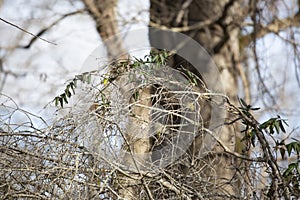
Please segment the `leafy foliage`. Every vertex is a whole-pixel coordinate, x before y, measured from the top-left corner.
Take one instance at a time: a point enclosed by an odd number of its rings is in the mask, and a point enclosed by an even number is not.
[[[286,133],[285,129],[283,125],[284,124],[288,126],[288,125],[284,119],[281,119],[281,118],[278,114],[276,118],[271,118],[265,122],[260,125],[260,128],[265,130],[269,130],[267,131],[271,134],[274,134],[276,130],[276,133],[279,134],[281,130],[284,133]]]
[[[250,105],[247,105],[244,100],[240,99],[241,108],[239,108],[244,115],[246,116],[242,117],[242,122],[245,126],[245,129],[241,132],[245,134],[241,141],[249,141],[254,148],[255,146],[255,141],[258,136],[258,132],[263,133],[271,137],[274,133],[280,134],[281,133],[286,133],[284,125],[288,126],[287,122],[279,116],[271,118],[261,124],[251,123],[244,117],[248,117],[254,121],[250,112],[254,110],[258,110],[260,108],[254,108]],[[284,140],[280,141],[276,141],[275,147],[280,153],[283,160],[287,152],[288,157],[293,157],[291,156],[296,155],[296,161],[288,164],[287,168],[283,170],[282,175],[286,182],[286,186],[287,186],[294,196],[300,195],[300,168],[299,164],[300,160],[300,140],[293,139],[294,141],[287,143]],[[270,145],[270,143],[267,144]]]
[[[65,92],[60,95],[55,97],[54,101],[56,106],[60,105],[62,108],[64,105],[64,103],[68,104],[68,98],[69,98],[73,95],[71,94],[75,95],[75,89],[77,86],[77,82],[80,81],[84,83],[90,84],[91,80],[91,72],[86,72],[75,76],[70,83],[68,83],[64,91]],[[72,93],[70,92],[72,91]]]
[[[244,135],[242,139],[247,145],[246,151],[250,150],[251,147],[256,147],[259,142],[261,148],[276,148],[284,160],[287,154],[288,157],[297,156],[297,161],[288,163],[287,167],[279,171],[285,182],[283,186],[288,188],[291,193],[295,196],[300,193],[299,185],[300,177],[299,159],[300,147],[300,142],[295,139],[291,142],[288,143],[284,140],[276,142],[275,146],[271,146],[271,142],[268,141],[266,144],[262,144],[262,135],[273,138],[274,134],[286,133],[285,126],[288,126],[287,122],[278,115],[269,119],[262,123],[257,122],[251,112],[261,109],[248,104],[242,99],[240,99],[240,107],[237,109],[239,113],[239,119],[245,127],[242,131]],[[153,51],[142,59],[136,58],[132,60],[120,61],[116,61],[107,66],[112,68],[109,73],[101,75],[100,85],[106,87],[111,83],[119,76],[131,69],[138,69],[144,67],[152,67],[162,65],[166,65],[170,55],[171,54],[165,51]],[[68,83],[63,93],[54,99],[55,105],[63,107],[74,94],[75,96],[75,89],[77,86],[78,81],[88,84],[91,84],[92,77],[96,71],[88,72],[78,75]],[[98,95],[103,109],[106,109],[110,107],[110,102],[103,92],[99,91]],[[189,71],[184,71],[187,78],[192,85],[197,85],[197,77]],[[273,160],[276,166],[279,166],[277,160],[274,161],[275,156],[269,154],[268,156],[264,155],[263,161],[269,164],[269,160]],[[133,97],[136,101],[139,97],[139,91],[137,91],[133,95]],[[274,180],[277,179],[275,176]]]
[[[102,83],[105,87],[106,86],[114,80],[120,75],[124,72],[130,69],[135,69],[148,64],[152,64],[165,66],[170,55],[166,50],[162,50],[158,51],[151,51],[149,55],[145,55],[143,59],[135,58],[133,59],[135,60],[115,61],[113,62],[109,65],[108,66],[112,68],[111,73],[102,75]],[[58,96],[54,97],[55,106],[59,106],[59,105],[63,108],[65,104],[69,104],[68,99],[71,98],[72,94],[75,95],[75,89],[77,86],[77,82],[80,81],[83,83],[90,84],[92,79],[92,75],[98,71],[92,71],[90,72],[85,72],[81,74],[75,76],[67,85],[63,93]],[[103,93],[101,93],[101,96],[102,100],[105,99]],[[102,101],[106,103],[107,103],[107,100]]]

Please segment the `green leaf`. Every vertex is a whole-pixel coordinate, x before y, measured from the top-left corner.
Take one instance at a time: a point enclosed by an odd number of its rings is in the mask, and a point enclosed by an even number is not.
[[[251,139],[251,143],[253,147],[255,147],[256,135],[256,131],[254,130],[251,131],[251,137],[250,135]]]
[[[288,154],[290,157],[293,147],[293,142],[286,145],[286,146]]]
[[[65,93],[68,98],[72,97],[71,96],[71,91],[70,93],[69,88],[68,86],[65,90]]]
[[[55,106],[58,106],[59,101],[59,97],[55,97]]]
[[[137,101],[138,101],[139,95],[139,91],[138,91],[134,93],[133,96],[134,100]]]
[[[265,122],[263,123],[259,126],[260,128],[266,130],[267,128],[270,134],[274,134],[275,132],[276,131],[279,135],[280,131],[281,131],[285,133],[286,132],[284,128],[283,123],[287,124],[286,123],[285,120],[281,119],[279,115],[278,114],[277,118],[271,118]]]
[[[294,149],[296,152],[298,156],[300,152],[300,143],[296,142],[294,142]]]
[[[62,94],[61,97],[64,101],[67,105],[68,104],[68,100],[67,99],[66,94]]]
[[[83,79],[84,75],[76,75],[76,79],[82,81],[83,81]]]
[[[269,128],[269,132],[271,135],[274,134],[274,124],[270,124]]]
[[[101,99],[103,104],[107,103],[106,102],[106,97],[101,91]]]
[[[85,72],[82,74],[82,78],[81,81],[85,83],[85,82],[90,83],[88,81],[89,77],[88,79],[89,73],[90,72]]]
[[[287,121],[282,119],[282,122],[287,126],[289,126],[287,122],[285,122]]]
[[[157,62],[158,59],[158,55],[156,55],[152,58],[153,62]]]
[[[267,121],[265,122],[258,127],[261,129],[266,129],[268,127],[268,123],[270,122]]]
[[[259,126],[261,129],[266,129],[272,125],[276,119],[277,118],[272,118],[268,120],[263,123]]]
[[[280,121],[275,121],[274,124],[274,126],[278,135],[280,132]]]
[[[243,107],[247,107],[247,105],[245,101],[241,98],[240,99],[240,103]]]
[[[295,168],[296,167],[298,167],[294,165],[297,163],[292,163],[290,164],[289,164],[288,168],[284,171],[283,175],[286,176],[290,175],[291,173]]]
[[[300,152],[300,142],[291,142],[292,147],[297,154],[298,156]]]
[[[293,142],[292,142],[286,145],[287,150],[289,155],[290,156],[293,150],[297,153],[298,156],[300,152],[300,142],[295,142],[297,141]]]
[[[77,87],[77,79],[74,79],[73,84],[74,82],[74,87]]]
[[[286,133],[285,129],[282,123],[283,121],[287,126],[287,124],[284,120],[280,120],[282,121],[279,121],[279,125],[282,132]]]
[[[59,101],[62,108],[63,108],[63,99],[61,98],[59,98]]]
[[[75,95],[75,83],[73,82],[71,82],[70,85],[71,88],[74,95]]]
[[[285,149],[283,148],[281,148],[279,149],[282,159],[284,159],[285,153]]]
[[[276,149],[278,150],[279,149],[282,159],[284,159],[286,150],[285,140],[281,140],[280,142],[276,141]]]
[[[87,83],[90,84],[91,82],[91,76],[90,72],[87,76]]]

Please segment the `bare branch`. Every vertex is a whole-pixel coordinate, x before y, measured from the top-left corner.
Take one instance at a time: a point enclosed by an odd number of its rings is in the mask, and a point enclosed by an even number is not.
[[[65,14],[55,21],[48,26],[49,27],[44,28],[37,33],[36,36],[37,37],[32,38],[28,44],[24,46],[19,46],[19,48],[23,48],[26,49],[31,47],[31,46],[36,40],[38,38],[42,35],[46,33],[48,31],[54,26],[58,24],[60,22],[67,17],[81,13],[82,13],[86,10],[85,9],[81,9],[81,10],[76,11]]]
[[[284,19],[275,19],[270,23],[264,26],[265,25],[260,24],[256,24],[257,28],[255,31],[247,35],[241,37],[240,39],[240,43],[241,47],[246,47],[252,42],[256,40],[253,40],[255,34],[255,38],[258,39],[263,37],[268,34],[273,33],[277,35],[280,32],[292,27],[300,27],[300,12],[293,17],[289,17]],[[250,23],[246,23],[242,25],[245,26],[254,26],[254,24]]]
[[[0,17],[0,20],[3,21],[3,22],[8,24],[28,34],[34,37],[35,38],[37,38],[48,43],[55,45],[57,45],[56,43],[49,41],[40,37],[39,36],[32,33],[12,23],[8,21],[3,19],[3,18]]]

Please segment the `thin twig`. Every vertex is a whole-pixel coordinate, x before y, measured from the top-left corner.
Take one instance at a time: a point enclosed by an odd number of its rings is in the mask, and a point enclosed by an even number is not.
[[[37,38],[51,44],[56,45],[57,45],[56,43],[49,41],[34,34],[14,24],[8,21],[3,19],[3,18],[0,17],[0,20],[3,21],[3,22],[8,24],[28,34],[34,37],[35,38]]]
[[[61,16],[61,17],[49,25],[48,27],[44,28],[37,33],[36,35],[37,37],[32,38],[27,45],[23,46],[20,46],[20,48],[24,48],[26,49],[31,47],[31,46],[36,40],[38,38],[42,35],[46,33],[48,31],[54,26],[58,24],[60,22],[67,17],[80,13],[84,12],[85,10],[86,9],[82,9],[80,10],[79,10],[65,14]]]

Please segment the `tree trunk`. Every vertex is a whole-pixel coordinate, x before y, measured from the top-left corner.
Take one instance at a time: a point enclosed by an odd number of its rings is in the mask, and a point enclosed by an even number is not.
[[[117,180],[119,187],[118,195],[126,200],[139,198],[138,195],[138,189],[137,185],[139,185],[141,181],[140,180],[131,178],[131,174],[135,174],[143,170],[146,163],[150,160],[149,153],[151,147],[150,143],[149,132],[150,113],[151,103],[151,88],[141,88],[135,92],[128,103],[131,108],[128,125],[126,131],[123,136],[124,136],[124,142],[123,148],[128,152],[124,154],[123,163],[129,169],[126,171],[127,175],[118,172]],[[119,32],[115,9],[116,9],[117,0],[83,0],[84,3],[88,11],[95,21],[97,30],[107,49],[108,60],[113,61],[123,59],[128,59],[128,54],[123,47],[123,43]],[[126,84],[129,80],[123,80]],[[122,81],[118,84],[123,84]]]
[[[120,59],[127,59],[127,53],[123,47],[122,40],[119,34],[120,32],[118,26],[116,14],[116,10],[117,0],[82,0],[86,8],[94,20],[96,24],[96,28],[102,40],[107,48],[107,52],[109,60]]]
[[[240,26],[242,21],[241,8],[238,0],[211,1],[209,0],[192,0],[180,1],[166,0],[160,1],[154,0],[150,0],[150,26],[163,26],[171,29],[175,27],[182,28],[181,32],[188,35],[201,44],[208,52],[212,57],[219,69],[226,95],[235,103],[237,102],[236,97],[238,93],[239,59],[239,40]],[[212,154],[208,156],[206,160],[201,159],[200,163],[207,163],[208,160],[214,167],[206,170],[204,174],[208,181],[216,184],[212,186],[212,190],[217,190],[216,195],[212,198],[216,199],[223,195],[238,195],[238,182],[235,177],[236,161],[231,157],[223,153],[223,148],[217,144],[214,148]],[[118,31],[114,9],[116,4],[116,0],[83,0],[88,10],[96,23],[97,29],[101,37],[104,41],[111,36],[118,34]],[[128,153],[125,157],[126,165],[133,167],[137,171],[141,170],[143,165],[148,159],[144,154],[150,151],[151,145],[146,130],[138,130],[143,137],[135,138],[134,135],[137,131],[127,133],[125,139]],[[149,114],[149,110],[144,107],[151,106],[150,95],[151,97],[151,89],[144,88],[139,93],[140,99],[136,99],[129,102],[134,104],[136,101],[143,106],[142,108],[138,106],[134,106],[132,110],[133,117],[130,118],[133,127],[139,125],[140,120],[147,122],[151,120]],[[234,124],[223,126],[219,139],[229,150],[236,151],[236,140],[238,133]],[[119,183],[121,187],[119,195],[123,198],[128,199],[133,199],[137,198],[137,181],[120,175]],[[106,44],[110,56],[120,55],[125,53],[124,52],[120,38],[116,37],[113,41]],[[169,64],[176,69],[177,64],[185,61],[180,57],[175,55]],[[200,137],[195,140],[192,152],[197,155],[200,147],[196,144],[202,144]],[[228,113],[225,121],[230,123],[231,117]],[[141,157],[132,156],[131,153],[135,154],[139,153]],[[197,27],[198,22],[203,22],[204,25]],[[162,38],[162,42],[168,42],[168,39]],[[188,64],[183,66],[189,68]],[[203,118],[210,118],[204,115]]]
[[[243,20],[241,16],[241,7],[238,0],[213,1],[209,0],[179,1],[165,0],[163,1],[151,0],[150,17],[150,25],[158,27],[167,27],[171,29],[176,27],[182,28],[182,33],[187,34],[202,45],[212,57],[219,69],[225,92],[232,102],[237,103],[238,88],[239,64],[239,41],[240,25]],[[215,173],[213,174],[209,169],[206,174],[212,181],[216,180],[220,187],[220,194],[233,195],[237,195],[237,182],[234,177],[236,170],[235,162],[232,157],[222,154],[223,150],[218,144],[214,148],[215,157],[213,162]],[[222,128],[219,140],[232,151],[236,151],[236,139],[239,135],[237,130],[234,125],[227,125]],[[171,65],[172,67],[176,67],[183,60],[175,56]],[[199,28],[192,27],[199,22],[207,22],[206,26]],[[201,144],[201,138],[197,138],[195,144]],[[230,122],[231,116],[227,114],[226,122]],[[194,151],[198,151],[200,147],[196,145]],[[160,42],[167,42],[167,40],[163,40]],[[150,43],[152,42],[150,37]]]

